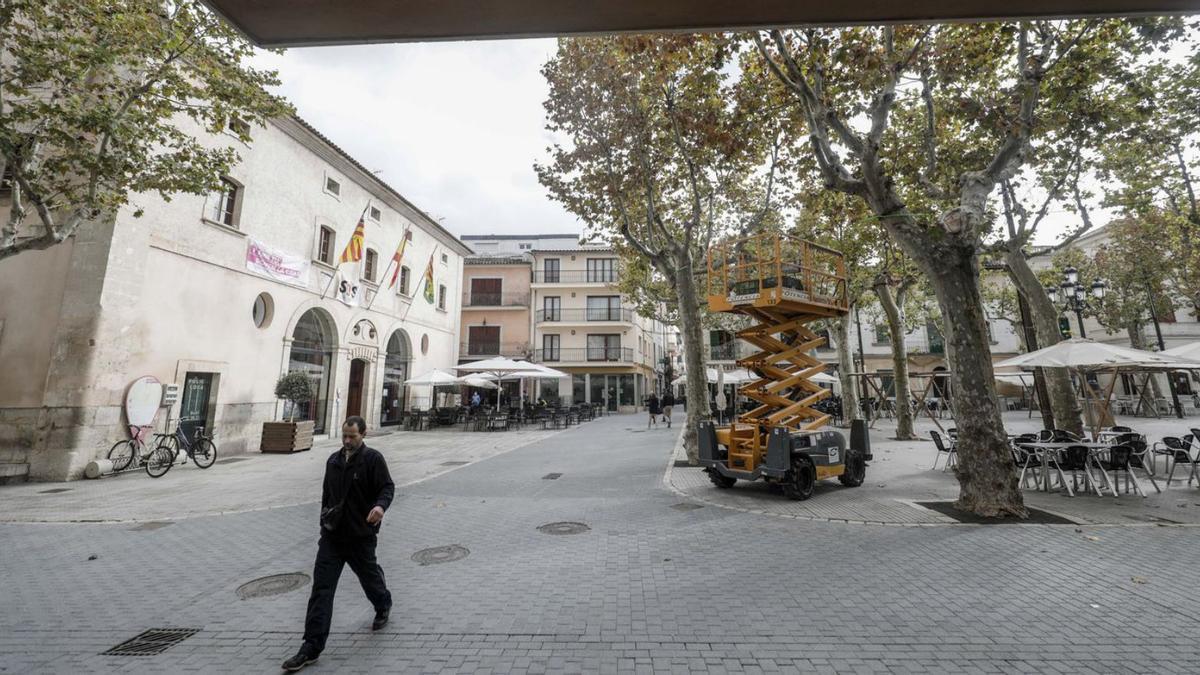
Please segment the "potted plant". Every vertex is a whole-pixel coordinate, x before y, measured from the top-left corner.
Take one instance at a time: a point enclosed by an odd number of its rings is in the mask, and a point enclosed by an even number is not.
[[[262,453],[291,453],[311,449],[313,443],[314,421],[295,421],[295,414],[298,407],[312,400],[314,393],[312,381],[307,375],[301,372],[290,372],[278,378],[274,392],[276,397],[288,402],[289,420],[285,422],[264,422],[260,447]]]

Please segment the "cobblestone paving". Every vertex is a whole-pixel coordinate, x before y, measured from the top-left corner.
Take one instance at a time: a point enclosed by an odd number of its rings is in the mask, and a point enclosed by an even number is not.
[[[378,552],[396,599],[392,622],[377,634],[368,630],[372,611],[349,573],[343,577],[329,647],[310,672],[895,672],[979,673],[988,672],[1194,672],[1200,657],[1200,590],[1192,575],[1200,561],[1200,530],[1174,527],[977,526],[905,528],[772,518],[720,508],[673,509],[682,499],[661,483],[675,434],[665,430],[643,431],[641,415],[605,418],[402,489],[386,519]],[[0,524],[0,672],[272,672],[297,648],[308,587],[273,597],[239,600],[235,588],[262,575],[311,570],[317,532],[315,504],[190,519],[151,530],[135,524]],[[201,631],[158,656],[101,656],[112,645],[153,627],[191,627]],[[457,562],[421,566],[409,559],[416,550],[452,544],[468,547],[471,555]],[[592,529],[579,535],[543,535],[536,526],[555,521],[583,521]]]

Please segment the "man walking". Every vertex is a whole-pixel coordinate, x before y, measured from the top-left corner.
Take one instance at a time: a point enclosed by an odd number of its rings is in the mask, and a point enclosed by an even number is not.
[[[321,530],[305,624],[304,641],[297,654],[282,664],[284,671],[295,672],[315,661],[323,650],[330,630],[335,591],[344,565],[349,565],[375,609],[372,630],[378,630],[387,623],[392,603],[391,595],[386,587],[383,572],[376,560],[375,552],[380,523],[393,498],[394,486],[383,455],[365,445],[366,423],[360,416],[348,417],[342,428],[343,447],[327,459],[322,494],[320,526]]]
[[[672,409],[675,404],[675,400],[673,394],[670,389],[667,389],[661,400],[661,404],[664,421],[667,423],[667,427],[670,428],[672,422],[671,417],[672,413]]]

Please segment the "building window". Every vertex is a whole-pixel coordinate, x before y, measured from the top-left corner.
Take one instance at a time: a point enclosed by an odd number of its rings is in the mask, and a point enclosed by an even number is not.
[[[615,266],[616,260],[613,258],[598,259],[590,258],[586,260],[587,266],[587,281],[593,283],[608,283],[616,280],[616,275]]]
[[[256,327],[263,329],[269,327],[273,314],[273,300],[269,294],[264,292],[258,295],[255,300],[252,309],[252,318]]]
[[[475,306],[500,306],[502,297],[502,279],[496,278],[472,278],[470,282],[470,305]]]
[[[321,226],[319,234],[318,251],[317,260],[329,265],[333,265],[335,237],[336,236],[332,228],[325,226]]]
[[[886,323],[882,324],[874,324],[874,340],[875,344],[890,344],[891,340],[890,331]]]
[[[336,197],[340,197],[340,182],[331,177],[326,176],[324,190],[329,194]]]
[[[561,297],[557,296],[545,296],[543,299],[543,320],[549,322],[554,322],[561,321]]]
[[[620,296],[587,296],[587,321],[617,321],[621,320],[620,302]]]
[[[929,353],[934,354],[943,354],[945,351],[944,339],[941,333],[940,327],[934,322],[931,321],[926,323],[926,330],[929,349]]]
[[[531,250],[532,248],[532,244],[528,243],[519,243],[518,246],[519,250]]]
[[[714,360],[732,360],[736,358],[736,345],[732,331],[720,330],[714,329],[709,332],[709,359]]]
[[[241,188],[238,183],[227,177],[221,177],[219,188],[209,196],[209,210],[206,216],[211,221],[233,228],[237,228],[237,217]]]
[[[560,361],[560,352],[561,336],[556,334],[543,334],[542,357],[542,361]]]
[[[369,209],[369,218],[378,223],[381,219],[381,211],[378,207],[370,206]]]
[[[468,326],[468,355],[477,356],[495,356],[500,354],[500,326]]]
[[[448,262],[448,256],[446,253],[442,253],[440,257],[441,263],[443,264],[447,264]]]
[[[402,266],[400,271],[399,284],[399,292],[404,295],[409,295],[410,268],[406,266]]]
[[[378,255],[376,251],[372,249],[368,249],[365,253],[364,272],[364,279],[372,282],[376,281]]]
[[[445,311],[446,307],[447,290],[446,286],[440,284],[438,287],[438,309]]]
[[[587,361],[619,361],[621,355],[620,334],[588,334],[587,339]]]
[[[237,117],[233,117],[229,121],[228,127],[231,132],[240,138],[245,138],[249,136],[250,132],[250,125],[245,121]]]
[[[551,258],[543,260],[543,281],[547,283],[560,283],[560,260],[556,258]]]

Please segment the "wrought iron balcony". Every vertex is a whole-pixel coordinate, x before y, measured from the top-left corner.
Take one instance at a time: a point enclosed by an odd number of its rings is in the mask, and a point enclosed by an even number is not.
[[[593,322],[633,322],[633,310],[625,308],[590,308],[588,309],[580,309],[538,310],[535,316],[537,323],[550,323],[555,322],[570,323]]]
[[[503,356],[513,358],[525,358],[531,349],[528,343],[515,342],[500,342],[482,341],[480,342],[460,342],[459,357],[468,357],[489,358],[495,356]]]
[[[540,270],[533,271],[533,283],[557,283],[568,284],[591,283],[605,283],[609,284],[618,282],[618,271],[614,269],[602,269],[598,270],[562,270],[558,271]]]
[[[529,293],[510,293],[476,292],[467,291],[463,293],[462,303],[464,308],[509,307],[524,307],[529,305],[530,297]]]
[[[628,347],[592,347],[590,348],[560,348],[556,349],[548,348],[535,349],[533,356],[535,363],[582,362],[610,362],[633,363],[633,349]]]

